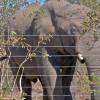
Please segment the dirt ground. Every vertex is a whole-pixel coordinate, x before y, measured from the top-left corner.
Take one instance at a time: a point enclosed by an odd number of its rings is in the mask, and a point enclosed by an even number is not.
[[[32,89],[33,87],[32,94],[32,100],[43,100],[43,91],[41,85],[42,84],[38,81],[35,85],[34,83],[33,85]],[[73,98],[73,100],[87,100],[85,99],[90,100],[89,97],[90,96],[86,96],[82,95],[82,91],[79,90],[81,89],[75,88],[77,89],[73,88],[75,89],[71,88],[71,89],[75,91],[72,92]],[[11,97],[11,95],[7,95],[7,97],[5,97],[2,99],[0,99],[1,100],[21,100],[19,96],[19,93],[17,89],[15,89],[12,95]],[[80,88],[81,88],[81,87],[80,86]],[[22,98],[22,100],[23,100],[23,99]]]

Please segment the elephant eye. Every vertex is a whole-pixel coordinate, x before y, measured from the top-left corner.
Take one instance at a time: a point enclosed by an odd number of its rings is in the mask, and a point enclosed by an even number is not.
[[[85,59],[81,53],[78,53],[78,59],[83,65],[85,63]]]

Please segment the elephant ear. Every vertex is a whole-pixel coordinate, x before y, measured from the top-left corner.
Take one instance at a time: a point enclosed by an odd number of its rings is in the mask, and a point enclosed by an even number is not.
[[[86,53],[93,48],[94,44],[95,44],[95,40],[94,35],[89,33],[85,33],[85,34],[79,37],[77,37],[77,44],[76,42],[77,46],[76,44],[77,48],[77,51],[84,55]]]
[[[31,26],[33,34],[34,35],[35,35],[36,44],[40,41],[42,41],[48,39],[48,36],[53,35],[51,34],[55,32],[55,29],[52,23],[50,15],[48,11],[42,7],[41,7],[37,13],[36,14],[32,22]]]

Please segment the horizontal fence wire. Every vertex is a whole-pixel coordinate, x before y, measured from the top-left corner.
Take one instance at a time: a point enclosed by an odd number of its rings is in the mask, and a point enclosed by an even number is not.
[[[56,88],[67,88],[71,87],[70,88],[74,87],[77,88],[75,87],[79,88],[82,86],[61,86],[63,87],[59,86],[56,86]],[[50,88],[54,86],[48,87],[50,86],[46,87],[42,87],[45,88]],[[6,88],[11,89],[13,87],[8,87]],[[26,86],[26,87],[23,88],[30,88]],[[87,86],[85,87],[89,87],[91,86]],[[15,87],[13,88],[17,88],[19,87]],[[100,85],[97,86],[100,87]]]
[[[30,36],[34,37],[37,36],[41,36],[39,35],[31,34],[32,35],[27,34],[23,34],[19,35],[20,34],[12,35],[8,34],[10,35],[0,35],[1,36],[13,36],[11,37],[17,36],[21,37],[22,36],[26,36],[24,37]],[[73,37],[81,36],[83,35],[74,34],[76,35],[67,34],[69,35],[65,34],[67,35],[59,34],[61,35],[51,34],[51,36],[62,36],[60,37],[65,36],[63,37],[68,36],[68,37],[71,36],[75,36]],[[50,36],[48,35],[45,34],[45,35],[40,35],[42,36],[46,37],[44,36]],[[93,34],[89,34],[88,36],[93,36]],[[100,35],[100,34],[95,35],[98,36]]]
[[[38,94],[35,94],[31,97],[38,96],[36,97],[40,96],[44,96],[41,94],[37,95]],[[54,96],[60,96],[58,97],[63,96],[72,96],[70,95],[53,95]],[[81,96],[90,96],[87,94],[78,94]],[[53,96],[51,95],[44,95],[45,96]],[[96,96],[100,96],[100,95],[94,95]],[[26,95],[29,96],[31,95]],[[93,94],[92,96],[94,96]]]
[[[64,76],[62,77],[69,76],[87,76],[85,74],[83,75],[44,75],[38,74],[40,75],[22,75],[28,77],[29,76],[36,76],[34,77],[39,76],[37,77],[42,76],[40,77],[45,76],[43,77],[51,76],[52,77],[57,76],[61,77]],[[12,75],[14,76],[21,76],[21,75]],[[99,77],[100,77],[100,75],[94,75]],[[95,76],[93,75],[87,75],[90,76]],[[6,75],[3,75],[5,78]],[[7,75],[8,76],[13,76],[11,75]]]
[[[83,47],[91,47],[89,46],[63,46],[65,45],[61,46],[57,45],[59,46],[51,46],[46,45],[38,46],[30,46],[32,45],[28,46],[22,46],[18,45],[18,46],[17,45],[13,46],[5,46],[7,45],[3,46],[1,45],[0,47],[8,47],[6,48],[11,47],[17,47],[18,48],[19,47],[23,48],[28,47],[43,47],[48,48],[46,47],[55,48],[53,47],[57,48],[58,47],[58,48],[62,47],[60,48],[65,47],[70,48]],[[99,47],[100,46],[92,46],[92,48]],[[98,49],[99,48],[97,48],[97,49]]]
[[[46,55],[44,54],[44,55],[42,55],[40,54],[40,55],[36,55],[32,57],[33,59],[34,57],[75,57],[76,56],[77,57],[77,55]],[[100,57],[100,55],[99,54],[96,54],[96,55],[84,55],[85,57],[91,56],[91,57],[93,56],[93,57]],[[13,57],[13,58],[22,58],[27,56],[10,56],[10,57]],[[47,53],[46,53],[47,54]],[[9,56],[8,56],[9,57]]]
[[[75,67],[80,68],[86,68],[86,66],[84,65],[82,66],[61,66],[63,68],[75,68],[73,67],[77,68]],[[35,66],[27,66],[29,65],[25,66],[26,70],[28,68],[33,68],[31,69],[37,68],[37,66],[33,65]],[[91,65],[92,68],[96,67],[94,68],[96,69],[100,69],[99,67],[100,65]],[[39,69],[40,68],[47,68],[51,69],[51,67],[47,66],[38,66]],[[15,68],[15,69],[19,67],[17,66],[11,66],[11,68]],[[5,69],[10,69],[10,67],[5,67]],[[54,68],[58,68],[60,66],[55,66]]]

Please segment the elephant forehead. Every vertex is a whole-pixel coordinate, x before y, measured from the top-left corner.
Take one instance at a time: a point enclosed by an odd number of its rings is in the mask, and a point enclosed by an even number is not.
[[[64,6],[68,6],[70,3],[64,0],[47,0],[47,1],[44,6],[48,8],[49,10],[52,9],[58,9]]]
[[[68,5],[64,5],[57,9],[54,9],[55,15],[62,17],[60,16],[65,17],[66,17],[70,19],[74,18],[81,19],[85,19],[87,15],[87,14],[90,10],[88,7],[84,6],[80,5],[82,6],[75,4],[71,5],[73,4],[66,4]]]
[[[73,5],[69,3],[69,4],[61,6],[61,5],[58,6],[57,4],[58,8],[56,7],[53,8],[53,13],[55,14],[51,16],[53,16],[53,19],[57,27],[62,29],[66,31],[68,29],[68,25],[69,23],[73,23],[79,27],[79,29],[82,25],[82,21],[87,17],[87,13],[89,12],[89,8],[88,8],[84,6],[80,6],[76,4]]]

